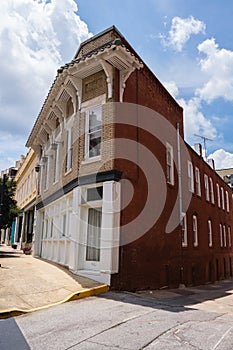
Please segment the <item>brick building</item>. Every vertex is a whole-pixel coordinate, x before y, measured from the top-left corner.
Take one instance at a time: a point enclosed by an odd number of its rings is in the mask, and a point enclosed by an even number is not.
[[[232,200],[230,189],[211,167],[203,160],[200,149],[196,152],[184,142],[183,127],[183,112],[181,108],[114,26],[82,43],[73,60],[68,64],[60,68],[26,144],[35,150],[39,159],[40,171],[40,183],[37,203],[34,253],[67,266],[74,272],[109,284],[114,288],[130,290],[187,284],[196,284],[232,276]]]

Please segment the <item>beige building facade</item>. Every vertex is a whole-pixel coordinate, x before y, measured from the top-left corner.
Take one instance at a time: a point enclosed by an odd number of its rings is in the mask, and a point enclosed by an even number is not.
[[[16,199],[18,208],[21,210],[20,215],[16,218],[16,222],[14,236],[14,243],[19,245],[20,248],[22,248],[26,242],[32,244],[33,239],[34,227],[34,221],[35,205],[37,194],[37,189],[38,183],[36,170],[37,160],[37,155],[31,148],[21,163],[15,178],[16,184],[16,190],[15,199]]]
[[[33,253],[67,266],[72,270],[82,275],[110,284],[111,274],[118,272],[120,215],[119,211],[120,195],[120,172],[114,169],[114,109],[112,103],[115,95],[119,95],[122,101],[126,81],[132,72],[142,66],[137,57],[125,47],[117,42],[119,35],[116,29],[112,28],[85,42],[81,45],[71,65],[60,69],[35,124],[26,146],[32,147],[37,154],[40,168],[39,177],[39,194],[37,198],[36,225],[36,240]],[[114,90],[114,82],[120,75],[118,90]]]

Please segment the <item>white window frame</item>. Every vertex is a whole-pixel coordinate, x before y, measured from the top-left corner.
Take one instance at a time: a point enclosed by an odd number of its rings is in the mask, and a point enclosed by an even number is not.
[[[73,154],[73,127],[71,127],[67,129],[67,146],[66,153],[67,151],[66,166],[66,173],[72,170]]]
[[[200,175],[200,171],[198,167],[195,167],[195,176],[196,190],[196,194],[199,196],[201,196],[201,190]]]
[[[54,150],[54,175],[53,173],[54,177],[54,183],[58,182],[59,180],[59,160],[60,150],[60,146],[58,143],[57,145],[55,140],[55,144],[58,146],[56,146],[56,150]]]
[[[223,229],[222,224],[219,224],[219,228],[220,242],[220,247],[223,247]]]
[[[193,169],[193,165],[191,161],[188,161],[188,188],[190,192],[194,193],[194,178]]]
[[[210,186],[210,199],[212,204],[216,203],[215,202],[214,194],[213,181],[211,177],[209,179],[210,184],[209,188]]]
[[[99,105],[95,105],[91,106],[85,110],[85,159],[88,160],[94,160],[101,159],[101,155],[102,133],[102,116],[103,112],[102,108],[102,104],[97,104]],[[101,135],[100,148],[100,154],[94,155],[96,156],[90,156],[90,152],[89,148],[90,142],[89,121],[89,112],[94,110],[96,109],[100,109],[101,111],[101,123],[100,128],[99,130]]]
[[[205,195],[206,201],[210,201],[210,197],[209,186],[209,179],[207,174],[204,174],[204,179]]]
[[[44,191],[47,191],[49,186],[49,174],[50,170],[49,172],[50,168],[50,158],[51,157],[47,156],[46,155],[47,159],[44,164]]]
[[[174,164],[173,147],[168,143],[166,143],[166,154],[167,176],[167,182],[172,185],[174,185]],[[169,156],[170,154],[170,158]]]
[[[221,208],[221,204],[220,189],[218,182],[216,185],[217,191],[217,197],[218,207]]]
[[[208,243],[209,247],[212,247],[213,246],[213,242],[212,229],[212,222],[209,218],[208,223]]]
[[[226,209],[228,213],[230,211],[229,202],[229,195],[228,191],[225,191],[226,199]]]
[[[225,248],[227,245],[226,230],[226,225],[223,225],[223,242]]]
[[[192,224],[193,230],[193,241],[194,247],[197,247],[198,245],[198,235],[197,216],[195,215],[194,214],[192,218],[193,220]]]
[[[182,247],[187,247],[188,245],[187,227],[187,217],[185,213],[182,213],[182,218],[183,216],[182,223]]]
[[[230,248],[232,245],[231,231],[231,227],[229,225],[228,228],[228,244]]]
[[[224,194],[224,190],[222,186],[221,188],[221,195],[222,209],[225,210],[225,199],[224,196],[225,198]]]

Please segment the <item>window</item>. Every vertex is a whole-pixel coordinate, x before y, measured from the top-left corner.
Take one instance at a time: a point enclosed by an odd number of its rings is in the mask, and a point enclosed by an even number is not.
[[[182,227],[182,246],[185,247],[188,245],[187,238],[187,219],[186,214],[183,213],[182,216],[183,214]]]
[[[174,169],[173,152],[173,147],[169,144],[167,142],[166,149],[166,153],[167,171],[167,182],[173,185],[174,183]]]
[[[226,232],[226,227],[227,226],[223,225],[223,239],[224,247],[228,246],[227,245]]]
[[[59,164],[59,146],[60,145],[56,144],[56,149],[54,151],[54,180],[53,178],[54,183],[58,181],[59,177],[59,170],[58,172]]]
[[[66,109],[66,117],[68,118],[74,114],[74,108],[71,96],[67,102]]]
[[[221,197],[222,205],[222,209],[225,210],[225,201],[224,194],[224,190],[221,186]]]
[[[195,177],[196,187],[196,191],[197,195],[201,196],[201,191],[200,176],[200,172],[199,168],[196,167],[195,170]]]
[[[188,188],[190,192],[194,192],[194,183],[193,170],[193,166],[191,162],[189,160],[188,163]]]
[[[197,220],[197,216],[195,215],[193,215],[193,240],[195,248],[197,245],[198,247],[198,235]]]
[[[86,158],[89,159],[95,157],[100,156],[101,152],[101,144],[102,114],[102,108],[103,107],[99,106],[98,107],[94,107],[90,109],[86,112]]]
[[[53,225],[54,227],[53,219],[51,219],[50,226],[50,238],[54,237],[53,236]]]
[[[219,184],[216,185],[217,189],[217,197],[218,207],[220,208],[221,207],[221,203],[220,192]]]
[[[48,234],[48,219],[45,219],[43,225],[43,238],[47,238]]]
[[[232,227],[228,226],[228,243],[230,248],[232,246],[231,233],[231,228]]]
[[[100,261],[100,247],[101,229],[102,209],[100,208],[89,208],[88,211],[88,221],[87,238],[86,257],[86,261]]]
[[[66,229],[67,215],[65,214],[63,214],[62,219],[62,236],[66,236]]]
[[[211,220],[208,220],[208,241],[209,247],[212,247],[213,243],[212,238],[212,224]]]
[[[220,247],[223,247],[223,235],[222,224],[220,224],[219,227],[220,241]]]
[[[87,188],[87,199],[88,203],[90,201],[102,200],[103,196],[103,186],[101,186],[97,187]]]
[[[208,201],[210,200],[209,187],[209,180],[207,175],[205,173],[204,178],[205,193],[206,200]]]
[[[47,190],[48,189],[49,181],[49,157],[45,156],[47,157],[44,157],[44,190]]]
[[[210,185],[210,195],[211,203],[214,204],[215,203],[214,196],[213,182],[212,178],[209,179]]]
[[[225,192],[226,198],[226,209],[228,213],[230,209],[229,208],[229,196],[228,191]]]
[[[66,172],[72,169],[72,165],[73,151],[73,128],[69,128],[67,132],[67,147],[66,164]]]

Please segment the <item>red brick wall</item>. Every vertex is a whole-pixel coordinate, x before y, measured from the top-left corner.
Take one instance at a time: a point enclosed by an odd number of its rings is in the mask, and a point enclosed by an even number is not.
[[[112,288],[116,289],[131,290],[150,288],[158,288],[166,286],[173,287],[183,283],[187,285],[205,283],[210,279],[214,280],[224,278],[223,257],[226,265],[225,277],[230,275],[230,257],[233,263],[232,248],[220,248],[219,239],[219,222],[225,223],[227,227],[232,224],[232,203],[230,191],[220,178],[188,145],[190,155],[194,170],[197,165],[200,170],[202,195],[201,199],[194,193],[187,213],[188,231],[188,248],[183,248],[181,244],[181,225],[177,227],[172,233],[165,233],[165,228],[177,198],[178,186],[178,180],[177,171],[175,171],[175,186],[167,185],[167,192],[166,201],[161,215],[156,223],[144,233],[142,224],[142,236],[126,245],[120,246],[120,254],[119,273],[112,276]],[[140,71],[133,73],[127,81],[124,96],[124,102],[137,103],[155,110],[161,114],[175,126],[179,121],[181,129],[181,135],[183,135],[183,125],[182,110],[176,103],[146,67]],[[133,236],[134,232],[125,229],[125,225],[135,219],[141,212],[147,200],[148,192],[148,187],[146,176],[137,164],[121,159],[115,159],[115,167],[123,172],[122,179],[131,181],[134,191],[133,199],[121,213],[121,239],[124,235]],[[134,126],[120,125],[116,124],[115,135],[116,139],[123,138],[133,140],[149,149],[156,157],[165,173],[166,169],[166,149],[162,143],[147,132]],[[230,213],[218,208],[217,203],[216,184],[217,180],[229,193],[230,205]],[[213,179],[215,195],[215,205],[206,202],[204,191],[204,172]],[[199,243],[198,247],[193,247],[192,218],[193,212],[198,214],[198,229]],[[212,221],[213,239],[213,248],[208,247],[207,221],[210,217]],[[122,182],[122,206],[127,188],[127,183]],[[160,198],[155,196],[154,201],[154,208],[163,205]],[[143,156],[135,145],[135,151],[139,160]],[[216,270],[216,259],[218,259],[218,274]],[[177,150],[174,146],[174,155],[176,158]],[[154,185],[156,187],[156,175]],[[209,273],[209,265],[211,269]]]

